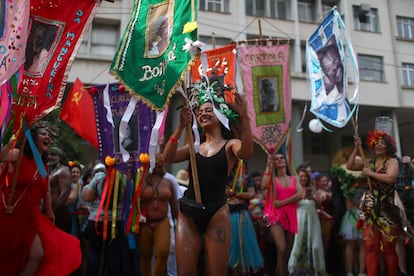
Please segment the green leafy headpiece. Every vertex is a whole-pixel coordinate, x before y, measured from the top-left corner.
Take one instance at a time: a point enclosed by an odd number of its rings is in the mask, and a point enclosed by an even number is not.
[[[209,101],[212,101],[218,105],[213,104],[215,108],[229,120],[233,122],[237,121],[238,114],[231,109],[223,98],[218,96],[216,90],[215,92],[214,87],[218,82],[214,82],[210,85],[209,85],[201,81],[197,81],[199,82],[194,83],[191,89],[191,97],[190,99],[192,107],[196,106],[200,106]]]

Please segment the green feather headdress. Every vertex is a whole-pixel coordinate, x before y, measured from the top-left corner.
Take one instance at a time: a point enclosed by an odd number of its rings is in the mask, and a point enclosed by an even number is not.
[[[218,96],[216,91],[214,90],[214,86],[218,84],[218,82],[214,82],[210,85],[209,85],[201,81],[197,81],[199,82],[194,83],[191,89],[190,103],[192,107],[200,106],[207,102],[212,101],[215,103],[214,107],[230,121],[234,122],[237,121],[238,114],[231,109],[223,98]]]

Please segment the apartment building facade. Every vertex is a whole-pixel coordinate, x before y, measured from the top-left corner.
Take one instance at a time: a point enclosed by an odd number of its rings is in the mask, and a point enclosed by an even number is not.
[[[306,73],[306,62],[305,47],[307,38],[313,33],[328,11],[335,5],[343,19],[358,60],[360,73],[358,116],[354,119],[357,123],[359,136],[364,137],[374,126],[375,118],[380,115],[386,115],[393,118],[393,131],[398,144],[399,154],[414,156],[414,144],[412,140],[414,132],[414,17],[411,12],[414,8],[414,2],[410,0],[364,0],[360,1],[348,0],[199,0],[198,28],[199,40],[206,42],[205,50],[226,45],[232,42],[262,38],[277,39],[288,39],[290,47],[290,68],[292,99],[292,122],[293,160],[296,165],[311,159],[314,168],[321,171],[328,171],[332,158],[338,150],[345,146],[353,145],[354,127],[350,124],[340,129],[328,126],[332,132],[312,133],[308,127],[308,121],[316,117],[309,111],[311,95]],[[68,81],[73,82],[77,76],[86,84],[98,84],[116,81],[107,72],[131,13],[133,1],[127,0],[115,0],[115,3],[103,2],[96,15],[92,26],[86,35],[75,60]],[[262,170],[266,160],[265,152],[256,144],[255,156],[252,160],[250,170]],[[178,114],[171,113],[168,120],[167,133],[177,124]],[[354,80],[350,73],[349,80],[350,95],[355,85]],[[241,79],[238,79],[239,90],[242,90]],[[172,105],[181,104],[173,98]],[[303,125],[298,124],[304,115]],[[179,167],[173,167],[174,172]]]

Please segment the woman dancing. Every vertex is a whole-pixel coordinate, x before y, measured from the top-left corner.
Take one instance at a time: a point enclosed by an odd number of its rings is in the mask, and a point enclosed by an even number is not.
[[[398,259],[396,251],[396,244],[401,228],[401,224],[399,214],[399,209],[394,203],[394,192],[396,180],[399,174],[399,166],[395,155],[396,149],[396,145],[394,140],[388,133],[377,130],[373,130],[368,133],[367,141],[369,148],[373,154],[373,158],[362,163],[355,162],[358,150],[361,145],[361,139],[355,136],[355,150],[351,153],[346,167],[351,170],[362,170],[363,175],[369,177],[372,186],[364,192],[361,201],[358,227],[362,226],[363,232],[363,237],[366,254],[366,269],[369,276],[379,274],[379,259],[382,247],[384,257],[388,276],[398,276]]]
[[[176,227],[176,255],[178,275],[196,275],[198,263],[202,248],[205,252],[205,261],[206,275],[226,275],[229,258],[230,238],[231,234],[230,217],[225,190],[231,171],[238,159],[248,159],[253,153],[253,140],[250,128],[245,101],[235,92],[235,106],[225,103],[223,99],[216,95],[212,88],[202,84],[195,89],[198,93],[198,107],[196,111],[197,121],[205,135],[204,139],[196,156],[196,167],[199,178],[200,191],[203,207],[198,217],[190,212],[193,208],[185,203],[195,203],[195,192],[192,175],[190,179],[190,185],[180,202],[180,210]],[[181,112],[179,124],[167,143],[163,155],[164,161],[170,163],[182,162],[190,159],[190,148],[188,144],[178,148],[178,140],[181,136],[183,129],[193,120],[189,107],[184,107]],[[217,117],[216,112],[229,119],[231,131],[224,127]]]
[[[297,210],[298,202],[301,198],[302,194],[302,188],[298,179],[294,176],[289,175],[286,159],[283,154],[277,154],[267,159],[267,168],[263,174],[262,183],[265,185],[272,185],[268,189],[268,194],[264,211],[264,216],[266,217],[270,232],[277,248],[277,258],[276,275],[284,276],[288,275],[288,261],[294,240],[294,236],[297,232],[298,227],[297,214]],[[274,170],[276,171],[276,175],[272,183]]]

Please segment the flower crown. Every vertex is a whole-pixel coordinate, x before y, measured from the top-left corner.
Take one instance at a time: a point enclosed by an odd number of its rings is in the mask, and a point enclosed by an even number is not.
[[[378,142],[379,139],[382,139],[389,142],[394,149],[396,147],[396,143],[394,139],[386,132],[378,130],[375,129],[368,132],[367,139],[367,143],[369,148],[373,148]]]
[[[79,161],[75,160],[73,161],[68,161],[68,166],[72,169],[74,167],[79,167],[80,169],[80,165]]]
[[[237,121],[238,114],[231,109],[223,98],[218,96],[215,90],[214,91],[214,86],[218,84],[218,82],[213,82],[210,86],[204,82],[199,81],[194,83],[192,89],[191,87],[191,91],[190,102],[192,107],[196,106],[200,106],[207,102],[212,101],[218,105],[217,110],[231,121],[233,122]]]

